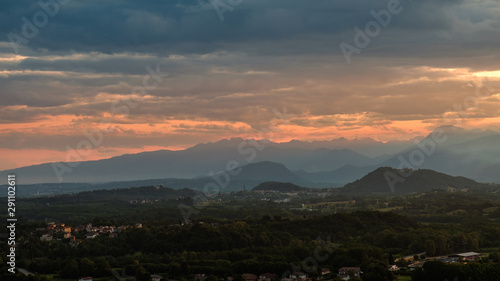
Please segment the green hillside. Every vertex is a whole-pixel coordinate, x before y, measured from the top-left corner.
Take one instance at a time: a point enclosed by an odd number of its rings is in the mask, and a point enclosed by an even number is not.
[[[352,183],[346,185],[342,188],[342,192],[353,193],[403,193],[424,192],[436,190],[459,191],[467,191],[484,190],[495,187],[489,184],[479,183],[473,180],[463,177],[456,177],[426,169],[421,169],[417,170],[407,169],[400,170],[388,167],[381,167],[371,172],[362,178]]]

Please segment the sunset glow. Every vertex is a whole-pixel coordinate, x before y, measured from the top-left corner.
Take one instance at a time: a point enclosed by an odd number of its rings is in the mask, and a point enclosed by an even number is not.
[[[0,42],[0,155],[1,169],[65,160],[68,149],[73,149],[91,132],[101,131],[104,140],[83,159],[93,160],[157,149],[180,150],[202,143],[237,137],[246,138],[269,138],[276,142],[325,140],[371,138],[378,141],[407,140],[427,135],[437,126],[454,125],[469,129],[498,130],[500,123],[500,54],[495,46],[499,36],[488,36],[489,28],[498,25],[498,7],[485,0],[476,3],[489,9],[474,10],[478,18],[471,19],[443,14],[444,9],[434,11],[442,30],[428,31],[423,38],[421,31],[428,27],[419,2],[406,9],[405,19],[398,17],[349,64],[337,46],[343,41],[352,43],[353,27],[366,24],[363,16],[346,18],[339,12],[344,4],[333,4],[323,7],[332,14],[323,18],[318,11],[307,6],[274,17],[275,9],[256,3],[243,5],[233,14],[227,14],[227,22],[220,22],[207,1],[188,4],[183,8],[171,6],[161,13],[151,6],[142,12],[128,12],[128,4],[118,7],[116,12],[131,20],[127,32],[104,12],[96,12],[97,25],[83,25],[76,38],[58,29],[64,26],[80,26],[70,18],[84,8],[76,3],[69,4],[35,37],[26,44],[19,44],[17,54],[9,41]],[[463,3],[442,3],[457,14],[468,15],[469,6]],[[264,133],[285,107],[289,116],[285,122],[278,122],[271,135]],[[345,3],[347,9],[359,10],[356,15],[364,15],[379,6],[365,3],[367,8]],[[21,13],[11,13],[12,20],[5,30],[19,31]],[[99,21],[107,28],[109,37],[100,33]],[[259,9],[268,9],[264,15],[253,14]],[[226,31],[228,24],[241,27]],[[86,37],[89,41],[83,44],[78,39]],[[248,17],[237,17],[242,12]],[[345,20],[336,20],[336,14]]]

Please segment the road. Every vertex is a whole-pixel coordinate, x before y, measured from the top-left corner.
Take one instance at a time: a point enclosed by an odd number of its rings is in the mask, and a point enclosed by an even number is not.
[[[25,275],[32,275],[34,274],[29,271],[25,269],[21,268],[17,268],[18,272],[23,273]]]

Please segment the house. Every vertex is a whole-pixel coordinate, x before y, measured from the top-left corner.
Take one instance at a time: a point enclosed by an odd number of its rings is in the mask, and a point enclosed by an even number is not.
[[[151,280],[154,281],[160,281],[163,277],[159,275],[154,274],[152,275],[151,276]]]
[[[399,269],[400,268],[396,265],[389,265],[389,271],[398,271]]]
[[[349,280],[351,275],[349,274],[351,274],[356,277],[360,277],[363,272],[361,271],[360,267],[343,267],[339,269],[338,277],[344,280]]]
[[[463,258],[464,261],[473,261],[481,259],[483,256],[484,258],[484,254],[479,253],[475,252],[465,252],[467,253],[462,253],[448,256],[451,258],[457,258],[455,259],[462,258]]]
[[[93,278],[91,277],[81,277],[77,280],[80,281],[93,281]]]
[[[127,229],[127,226],[119,226],[117,229],[118,232],[122,232],[123,230]]]
[[[71,237],[72,237],[71,233],[64,233],[64,238],[67,239]]]
[[[322,268],[321,271],[321,275],[331,274],[329,273],[331,273],[330,269],[326,268]]]
[[[48,234],[43,234],[40,238],[40,240],[45,242],[50,241],[52,241],[52,237],[53,239],[52,235]]]
[[[408,265],[408,269],[411,271],[415,270],[417,268],[421,268],[425,262],[424,260],[423,262],[419,262]]]
[[[248,273],[244,273],[243,275],[242,273],[242,278],[246,281],[257,281],[258,279],[258,277],[256,275]]]
[[[87,239],[92,239],[98,236],[98,233],[96,232],[90,232],[92,233],[88,233],[86,236]]]
[[[207,278],[206,274],[196,274],[194,278],[195,280],[196,281],[203,281],[207,279],[208,277]]]
[[[303,281],[307,279],[307,274],[306,274],[302,272],[296,272],[291,274],[290,274],[289,278],[293,280]]]
[[[74,236],[73,236],[69,238],[71,239],[70,240],[69,245],[73,247],[77,247],[80,243],[80,241],[76,240]]]
[[[93,230],[92,224],[88,224],[85,226],[85,230],[88,232],[92,232]]]
[[[278,275],[270,273],[263,273],[265,274],[260,274],[258,278],[258,281],[270,281],[274,280],[278,278]]]

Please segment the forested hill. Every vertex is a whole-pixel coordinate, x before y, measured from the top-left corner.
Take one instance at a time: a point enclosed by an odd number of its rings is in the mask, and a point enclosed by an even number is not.
[[[291,183],[285,183],[281,182],[269,181],[270,182],[265,182],[260,184],[252,189],[254,191],[269,191],[290,192],[296,192],[305,191],[309,190],[309,188],[305,188]]]
[[[405,217],[392,213],[361,211],[363,212],[345,213],[302,219],[274,218],[265,216],[261,219],[242,220],[222,223],[215,227],[205,224],[195,224],[188,227],[172,227],[164,231],[170,233],[169,239],[145,239],[144,252],[155,253],[161,253],[171,251],[210,251],[225,250],[225,251],[258,246],[266,246],[272,248],[278,245],[289,245],[291,239],[297,239],[303,241],[312,241],[319,238],[341,244],[350,243],[354,240],[358,242],[366,238],[367,233],[383,233],[380,237],[390,233],[406,232],[410,229],[425,229],[425,227]],[[397,241],[376,241],[377,246],[390,247],[382,243],[390,243],[392,247],[407,248],[409,241],[406,237]],[[276,260],[288,255],[284,255]]]
[[[50,197],[46,197],[26,199],[26,201],[37,202],[52,203],[56,202],[60,203],[64,202],[65,204],[111,201],[149,200],[162,199],[176,199],[182,197],[192,197],[196,194],[193,190],[185,189],[176,190],[171,188],[160,186],[144,186],[142,187],[135,187],[123,189],[99,190],[87,191],[76,194],[67,194]]]
[[[425,192],[436,190],[461,191],[466,191],[485,190],[500,187],[496,185],[480,183],[464,177],[456,177],[426,169],[413,170],[411,169],[396,169],[388,167],[381,167],[368,174],[362,178],[352,183],[347,184],[342,188],[342,192],[366,194],[369,193],[391,193],[389,192],[400,193]]]

